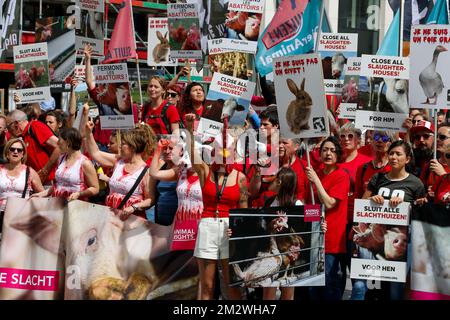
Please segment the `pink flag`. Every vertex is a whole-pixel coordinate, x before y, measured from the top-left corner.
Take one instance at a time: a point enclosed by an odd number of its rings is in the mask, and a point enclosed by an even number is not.
[[[105,56],[103,63],[107,63],[114,62],[120,60],[124,60],[137,57],[135,40],[134,33],[134,29],[132,25],[132,17],[131,0],[124,0],[120,7],[112,35],[109,43],[108,50]]]

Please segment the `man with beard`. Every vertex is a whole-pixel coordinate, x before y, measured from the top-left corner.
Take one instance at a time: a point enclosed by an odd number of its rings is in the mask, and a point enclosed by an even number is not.
[[[422,169],[433,157],[433,149],[434,133],[435,129],[433,124],[430,121],[420,120],[417,124],[410,129],[410,134],[413,139],[414,143],[414,170],[413,174],[420,177]]]

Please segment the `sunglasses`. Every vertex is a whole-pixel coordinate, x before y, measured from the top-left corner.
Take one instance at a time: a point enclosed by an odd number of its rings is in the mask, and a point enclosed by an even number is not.
[[[450,159],[450,153],[446,153],[445,155],[446,159]]]
[[[450,137],[449,137],[445,135],[440,135],[438,136],[439,140],[444,141],[449,138],[450,138]]]
[[[354,138],[354,134],[351,133],[347,135],[343,134],[340,135],[340,138],[344,140],[344,139],[348,138],[350,140]]]
[[[425,140],[429,139],[431,135],[432,134],[424,133],[426,134],[419,135],[415,135],[414,139],[418,141],[421,139],[422,136],[424,139]]]
[[[380,140],[385,143],[389,141],[391,139],[387,136],[378,134],[375,134],[373,137],[373,139],[377,142],[381,141]]]
[[[167,93],[168,95],[169,96],[173,98],[177,96],[178,94],[175,92],[169,92]]]
[[[9,151],[13,153],[14,152],[21,153],[25,150],[22,148],[17,148],[11,147],[10,146]]]
[[[414,125],[420,121],[423,121],[421,120],[412,120],[412,124]]]

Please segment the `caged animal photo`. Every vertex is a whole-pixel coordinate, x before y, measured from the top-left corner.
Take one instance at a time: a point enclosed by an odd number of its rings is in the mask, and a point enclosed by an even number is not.
[[[259,287],[299,286],[324,272],[320,265],[320,253],[319,249],[321,240],[317,233],[312,232],[313,228],[311,223],[305,223],[298,207],[292,208],[273,207],[260,209],[250,209],[244,213],[241,208],[230,215],[230,228],[232,228],[232,235],[229,246],[230,254],[230,286]]]
[[[154,48],[152,53],[155,63],[166,62],[168,61],[170,48],[168,37],[168,33],[166,32],[164,37],[160,31],[157,31],[156,34],[159,41]]]
[[[309,122],[311,114],[311,110],[313,103],[312,99],[308,92],[305,89],[305,84],[306,78],[303,78],[299,88],[293,80],[288,78],[287,80],[287,85],[290,91],[296,98],[289,103],[286,115],[286,120],[291,132],[295,134],[299,134],[303,130],[309,130],[310,128]]]

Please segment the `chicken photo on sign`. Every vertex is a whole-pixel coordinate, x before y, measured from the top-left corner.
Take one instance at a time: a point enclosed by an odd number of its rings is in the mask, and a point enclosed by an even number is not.
[[[410,74],[410,83],[411,89],[409,95],[411,108],[422,108],[447,109],[450,104],[450,74],[447,69],[450,64],[450,26],[446,25],[425,25],[420,26],[414,26],[411,31],[410,56],[411,69]]]
[[[304,222],[304,206],[295,207],[274,207],[258,209],[238,209],[230,210],[230,226],[232,233],[230,240],[230,252],[229,265],[231,286],[256,287],[303,286],[317,286],[324,285],[324,238],[321,234],[319,222]]]

